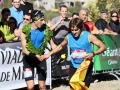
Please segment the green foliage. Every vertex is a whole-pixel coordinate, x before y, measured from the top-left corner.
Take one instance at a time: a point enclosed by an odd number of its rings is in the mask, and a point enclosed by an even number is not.
[[[106,8],[106,10],[107,8],[109,13],[111,12],[109,11],[115,10],[119,11],[120,9],[120,0],[95,0],[93,4],[93,2],[89,2],[88,5],[89,15],[90,19],[94,22],[100,17],[100,12],[101,10]],[[113,4],[113,2],[114,2],[114,3]]]
[[[42,45],[39,49],[34,47],[30,39],[30,32],[31,24],[27,24],[29,25],[25,25],[22,30],[24,34],[25,32],[26,36],[26,42],[27,40],[26,45],[27,49],[31,52],[37,54],[42,55],[42,53],[44,52],[45,48],[49,49],[47,48],[47,44],[50,40],[52,35],[52,32],[48,26],[46,24],[46,27],[44,31],[45,35],[43,44]]]
[[[50,20],[55,17],[59,15],[59,12],[54,12],[50,10],[46,11],[45,11],[44,15],[45,13],[45,18],[46,22],[48,20]]]

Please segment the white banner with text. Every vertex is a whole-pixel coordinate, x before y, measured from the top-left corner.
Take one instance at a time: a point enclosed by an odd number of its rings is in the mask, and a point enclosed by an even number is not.
[[[22,88],[22,87],[26,87],[26,85],[23,75],[24,77],[23,72],[23,65],[22,61],[23,55],[21,48],[21,46],[20,42],[15,42],[17,43],[6,43],[0,44],[0,90],[8,90]],[[51,58],[48,58],[47,61],[47,76],[46,85],[51,85]],[[35,84],[39,83],[37,82],[38,80],[36,70],[35,68],[34,72],[35,82]],[[47,51],[49,50],[45,50],[45,53],[49,52]]]

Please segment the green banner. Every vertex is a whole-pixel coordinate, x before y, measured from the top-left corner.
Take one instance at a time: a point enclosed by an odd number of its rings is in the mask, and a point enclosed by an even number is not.
[[[119,69],[120,67],[120,40],[119,42],[120,38],[120,35],[116,36],[106,35],[102,35],[97,37],[102,41],[103,41],[103,42],[106,46],[107,50],[106,48],[106,51],[105,51],[101,54],[95,56],[94,59],[94,71],[109,70],[114,69],[112,70],[117,69]],[[93,51],[95,52],[98,48],[96,45],[93,45]]]

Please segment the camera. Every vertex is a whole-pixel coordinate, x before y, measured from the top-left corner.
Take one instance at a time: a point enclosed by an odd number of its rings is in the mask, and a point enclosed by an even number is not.
[[[69,21],[68,17],[65,17],[64,21]]]

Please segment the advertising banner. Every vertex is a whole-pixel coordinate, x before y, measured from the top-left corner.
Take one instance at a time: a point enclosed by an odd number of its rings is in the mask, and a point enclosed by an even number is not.
[[[24,79],[23,70],[23,65],[22,61],[23,55],[21,48],[22,50],[21,44],[20,42],[16,42],[14,43],[6,43],[0,44],[0,90],[10,90],[19,88],[26,87],[26,84]],[[51,59],[49,59],[51,58],[47,59],[47,76],[46,85],[51,85],[51,64],[48,63],[51,63]],[[34,76],[35,84],[39,83],[38,82],[37,73],[35,68],[34,72]],[[48,52],[48,50],[45,50],[45,52]]]
[[[97,71],[105,70],[118,69],[120,68],[120,44],[119,40],[120,36],[119,35],[117,36],[106,35],[102,35],[97,37],[102,41],[103,41],[103,42],[106,46],[107,50],[106,48],[106,52],[105,50],[102,54],[99,55],[96,55],[94,58],[94,70]],[[97,46],[93,45],[93,50],[94,52],[99,48]]]

